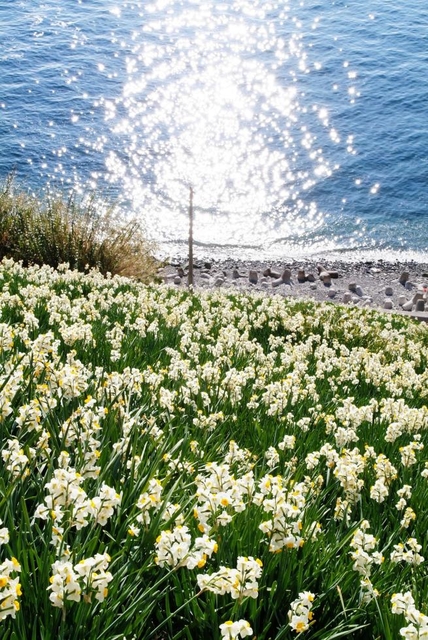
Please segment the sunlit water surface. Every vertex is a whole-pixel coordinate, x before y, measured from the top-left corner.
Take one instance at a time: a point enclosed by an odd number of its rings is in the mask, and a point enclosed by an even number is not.
[[[118,3],[105,0],[0,2],[0,136],[0,177],[15,169],[21,182],[38,191],[43,187],[84,190],[96,189],[118,202],[125,213],[143,218],[149,234],[159,241],[163,253],[185,253],[190,187],[194,191],[196,251],[202,256],[279,257],[325,253],[350,259],[358,257],[426,259],[428,218],[426,207],[428,120],[426,116],[428,52],[427,13],[421,0],[403,3],[355,0],[349,6],[341,1],[269,2],[265,0],[163,0]]]

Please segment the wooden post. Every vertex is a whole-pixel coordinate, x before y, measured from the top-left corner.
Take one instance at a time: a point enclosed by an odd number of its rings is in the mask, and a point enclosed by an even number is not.
[[[194,188],[190,187],[189,202],[189,228],[188,251],[188,287],[193,286],[193,189]]]

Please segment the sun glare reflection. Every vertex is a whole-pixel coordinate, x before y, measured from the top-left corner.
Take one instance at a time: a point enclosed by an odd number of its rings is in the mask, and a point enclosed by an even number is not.
[[[321,70],[321,64],[309,65],[303,43],[302,24],[292,13],[290,6],[261,0],[239,0],[217,4],[204,0],[182,3],[175,0],[158,0],[150,4],[137,3],[142,26],[134,31],[132,53],[126,58],[126,76],[121,97],[117,101],[105,100],[105,118],[115,136],[120,136],[124,146],[109,153],[106,163],[111,182],[121,182],[133,211],[145,216],[148,228],[161,240],[185,239],[188,195],[190,186],[194,189],[197,221],[195,235],[200,243],[268,243],[290,234],[296,239],[324,225],[324,216],[312,201],[306,202],[300,196],[319,181],[332,175],[333,170],[321,147],[314,147],[317,137],[312,131],[312,125],[325,128],[327,138],[337,145],[341,137],[329,121],[327,108],[322,105],[308,105],[296,79],[312,69]]]

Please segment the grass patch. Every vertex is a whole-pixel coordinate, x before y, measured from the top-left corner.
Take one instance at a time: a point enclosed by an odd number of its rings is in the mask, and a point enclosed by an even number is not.
[[[55,268],[62,264],[67,264],[70,268],[85,272],[95,267],[103,274],[121,275],[135,278],[144,282],[153,281],[159,264],[153,257],[154,245],[147,240],[141,223],[136,220],[125,222],[121,221],[114,208],[105,204],[95,195],[79,199],[75,194],[66,198],[59,196],[47,196],[41,199],[15,188],[13,178],[9,177],[0,190],[0,259],[8,257],[21,262],[26,266],[34,264],[41,265],[45,264]]]
[[[344,637],[387,640],[426,634],[428,606],[427,553],[428,445],[427,326],[400,316],[260,295],[228,294],[217,291],[194,293],[91,273],[33,265],[30,269],[7,258],[0,265],[0,625],[3,640],[82,640],[243,638],[253,635],[260,640],[288,640],[297,636],[320,640]]]

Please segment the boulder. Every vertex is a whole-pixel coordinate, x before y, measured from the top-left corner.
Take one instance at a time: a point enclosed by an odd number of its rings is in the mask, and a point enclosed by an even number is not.
[[[255,284],[257,284],[258,280],[258,275],[257,271],[253,270],[250,270],[249,273],[249,279],[250,283]]]
[[[391,299],[389,298],[385,298],[383,304],[383,308],[386,309],[392,309],[393,307],[393,303]]]
[[[393,288],[391,286],[387,286],[385,289],[385,295],[390,296],[394,295],[393,294]]]
[[[409,272],[405,271],[403,272],[402,272],[399,279],[399,283],[403,285],[405,285],[409,279],[410,275]]]
[[[283,282],[288,283],[291,281],[291,270],[287,268],[283,270],[283,272],[281,277]]]
[[[413,302],[411,301],[407,301],[402,305],[402,309],[405,311],[412,311],[413,307]]]
[[[425,302],[423,299],[419,299],[418,301],[417,299],[415,310],[417,312],[421,312],[425,311]]]
[[[303,269],[299,270],[298,269],[297,279],[300,283],[304,283],[306,281],[306,277],[305,270],[301,270]]]

